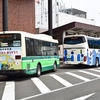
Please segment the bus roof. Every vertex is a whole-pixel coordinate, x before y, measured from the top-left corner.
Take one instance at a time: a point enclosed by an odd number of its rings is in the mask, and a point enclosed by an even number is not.
[[[36,39],[47,41],[50,42],[58,43],[58,40],[53,39],[52,36],[44,34],[35,34],[22,31],[3,31],[5,32],[0,32],[0,34],[10,34],[17,33],[15,34],[20,33],[22,36]]]

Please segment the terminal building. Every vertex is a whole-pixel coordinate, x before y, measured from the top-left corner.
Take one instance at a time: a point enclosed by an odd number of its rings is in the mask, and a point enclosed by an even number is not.
[[[97,23],[93,20],[89,19],[87,19],[87,12],[83,11],[73,8],[66,8],[62,2],[59,1],[61,0],[52,0],[52,16],[53,22],[52,20],[53,26],[52,24],[53,29],[59,27],[59,26],[63,26],[64,25],[75,21],[78,22],[91,25],[95,25]],[[40,33],[45,31],[48,30],[48,3],[47,1],[49,0],[37,0],[40,2],[36,2],[35,5],[36,5],[35,8],[35,16],[36,20],[35,25],[36,25],[37,33]]]
[[[11,31],[15,31],[13,30],[18,31],[24,31],[32,33],[36,33],[35,24],[35,0],[7,0],[8,2],[8,30]],[[3,27],[2,24],[2,9],[3,11],[2,6],[2,1],[4,0],[0,0],[0,30],[1,32]]]
[[[8,0],[8,30],[10,31],[15,30],[24,31],[32,33],[40,33],[48,30],[48,0]],[[53,26],[52,24],[53,28],[53,29],[60,26],[67,24],[74,21],[88,24],[93,25],[95,25],[95,21],[86,18],[86,12],[75,9],[67,9],[66,11],[65,7],[61,7],[64,5],[62,3],[57,0],[52,0],[52,7],[53,5],[52,10],[53,10],[52,14],[53,18],[52,17],[53,21]],[[0,31],[2,31],[2,0],[0,0]],[[67,13],[64,12],[68,11],[67,12]],[[69,12],[71,13],[68,13]],[[78,16],[80,17],[77,17]]]
[[[50,35],[48,31],[48,0],[8,0],[8,31],[24,31],[29,32],[35,34],[44,33]],[[52,20],[53,38],[59,40],[59,45],[62,45],[62,35],[65,31],[67,35],[69,33],[71,33],[68,31],[79,32],[87,32],[91,34],[93,33],[91,32],[98,34],[100,33],[100,27],[96,26],[96,24],[95,20],[91,19],[87,19],[87,12],[79,10],[80,9],[71,8],[67,8],[62,4],[63,3],[58,1],[60,0],[52,0]],[[0,30],[1,32],[3,27],[2,24],[2,0],[0,0]]]
[[[61,12],[68,14],[73,15],[78,17],[87,18],[87,13],[84,11],[79,10],[74,8],[71,8],[67,9],[69,8],[65,9],[65,8],[58,11]]]

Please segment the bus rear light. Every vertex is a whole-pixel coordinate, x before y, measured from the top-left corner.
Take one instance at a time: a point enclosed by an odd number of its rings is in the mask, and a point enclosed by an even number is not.
[[[15,59],[21,59],[21,55],[17,55],[16,54]]]
[[[84,58],[84,62],[85,62],[87,57],[85,55]]]

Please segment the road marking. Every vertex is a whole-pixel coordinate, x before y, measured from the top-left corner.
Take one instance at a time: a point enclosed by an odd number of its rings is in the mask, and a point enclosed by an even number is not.
[[[84,100],[95,94],[96,93],[92,93],[93,94],[86,95],[72,100]]]
[[[70,72],[67,72],[65,73],[75,77],[80,79],[86,82],[90,81],[90,79],[84,77]]]
[[[92,69],[88,69],[96,72],[100,72],[100,70]]]
[[[27,97],[20,99],[21,100],[27,100],[37,97],[44,95],[45,94],[38,94],[36,95],[35,95]],[[64,87],[57,89],[53,90],[50,92],[49,93],[53,93],[61,90],[63,90],[71,87]],[[73,87],[84,84],[85,83],[87,82],[83,82],[73,85]],[[100,79],[100,78],[96,78],[97,79],[92,79],[91,82],[94,81],[98,80],[99,79]],[[48,94],[48,93],[47,93],[47,94]]]
[[[40,91],[42,94],[51,92],[51,91],[40,79],[36,78],[31,78],[31,79]]]
[[[54,78],[65,86],[68,87],[70,87],[74,85],[72,84],[60,77],[54,74],[51,74],[53,75],[49,75]]]
[[[81,70],[78,71],[84,73],[97,77],[100,78],[100,75],[99,75],[89,72]]]
[[[3,95],[1,100],[15,100],[15,85],[14,81],[10,81],[12,82],[6,82],[6,86],[5,86]]]

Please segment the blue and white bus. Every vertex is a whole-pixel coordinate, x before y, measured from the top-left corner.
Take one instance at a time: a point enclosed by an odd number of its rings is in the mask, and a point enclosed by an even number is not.
[[[100,38],[87,36],[85,35],[67,35],[69,36],[64,36],[63,39],[63,43],[64,59],[64,64],[69,64],[76,65],[81,64],[90,66],[94,66],[94,64],[97,68],[99,66],[100,62]]]

